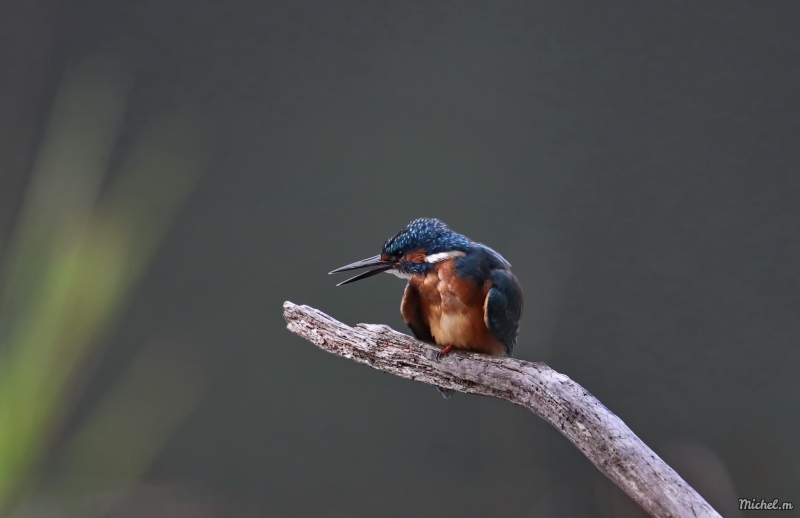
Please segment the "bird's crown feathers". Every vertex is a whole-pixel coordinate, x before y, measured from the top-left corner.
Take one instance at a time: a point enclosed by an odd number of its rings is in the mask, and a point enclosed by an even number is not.
[[[446,224],[436,218],[420,218],[414,220],[385,242],[383,249],[384,253],[391,256],[400,256],[411,251],[420,249],[429,254],[464,249],[469,246],[470,242],[467,238],[449,229]]]

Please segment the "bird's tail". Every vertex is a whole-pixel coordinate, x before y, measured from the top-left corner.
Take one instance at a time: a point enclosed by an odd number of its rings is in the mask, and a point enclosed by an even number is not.
[[[442,387],[436,386],[437,389],[442,396],[443,398],[448,399],[455,393],[455,390],[451,389],[447,389]]]

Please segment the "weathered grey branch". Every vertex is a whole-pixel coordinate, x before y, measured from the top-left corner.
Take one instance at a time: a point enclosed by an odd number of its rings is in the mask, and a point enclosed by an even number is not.
[[[637,437],[622,421],[580,385],[542,363],[533,363],[510,358],[496,358],[475,354],[455,354],[436,361],[437,349],[383,325],[360,324],[350,327],[313,308],[284,302],[284,315],[290,331],[306,339],[326,351],[401,377],[460,391],[500,398],[525,407],[555,427],[576,446],[603,473],[654,517],[720,517],[718,513],[672,469]]]

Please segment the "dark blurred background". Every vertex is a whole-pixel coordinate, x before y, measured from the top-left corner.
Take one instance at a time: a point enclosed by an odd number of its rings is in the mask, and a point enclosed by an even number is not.
[[[282,301],[313,305],[347,323],[383,323],[405,330],[398,312],[403,283],[389,275],[338,289],[328,270],[378,252],[383,242],[414,217],[439,217],[454,229],[495,248],[510,260],[525,289],[526,303],[516,357],[544,361],[593,392],[725,516],[740,516],[739,497],[800,502],[798,233],[800,229],[800,4],[793,2],[666,3],[524,2],[376,2],[6,0],[0,7],[0,242],[5,271],[2,358],[17,358],[13,351],[40,351],[6,380],[6,422],[31,414],[30,427],[4,434],[7,463],[4,508],[19,516],[636,517],[644,514],[556,431],[522,408],[465,394],[445,401],[431,387],[388,376],[326,354],[284,330]],[[74,289],[59,296],[57,324],[45,325],[50,305],[24,302],[62,280]],[[91,261],[63,252],[76,234],[80,250],[101,250]],[[87,299],[84,327],[75,324],[74,306]],[[31,379],[39,380],[27,393],[10,385]],[[68,363],[58,348],[77,343]]]

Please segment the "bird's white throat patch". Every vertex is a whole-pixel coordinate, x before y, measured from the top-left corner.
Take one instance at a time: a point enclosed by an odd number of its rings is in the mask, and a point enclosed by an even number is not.
[[[388,270],[384,273],[386,273],[392,274],[400,278],[405,279],[411,279],[412,275],[392,268]]]
[[[444,261],[453,258],[462,257],[466,255],[463,251],[450,251],[427,255],[424,260],[429,263],[436,263]]]

